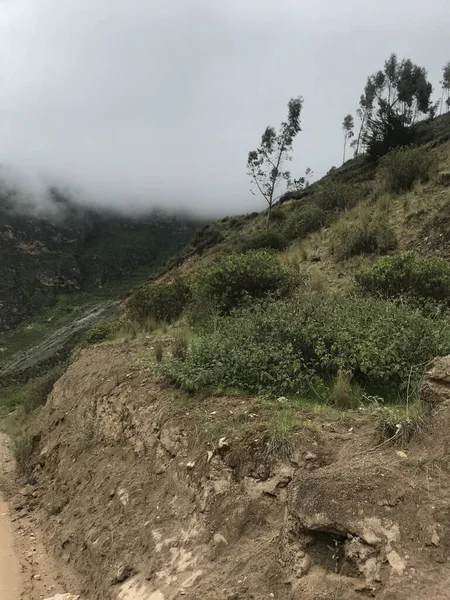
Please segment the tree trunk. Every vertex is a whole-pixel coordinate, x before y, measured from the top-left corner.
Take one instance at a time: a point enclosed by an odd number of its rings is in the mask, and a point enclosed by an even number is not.
[[[361,120],[361,124],[360,129],[358,135],[356,147],[355,156],[358,156],[359,154],[359,150],[361,138],[364,126],[367,113],[365,112]]]
[[[267,214],[267,218],[266,229],[269,230],[270,228],[271,215],[272,207],[272,199],[269,203],[269,206]]]
[[[346,150],[347,136],[345,136],[344,141],[343,159],[343,163],[342,163],[344,166],[345,162]]]

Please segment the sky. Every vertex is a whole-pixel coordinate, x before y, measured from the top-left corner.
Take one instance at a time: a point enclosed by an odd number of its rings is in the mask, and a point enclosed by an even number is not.
[[[48,183],[66,186],[93,202],[125,211],[144,211],[153,207],[187,210],[210,217],[265,209],[265,199],[252,194],[246,169],[247,153],[256,147],[267,124],[277,126],[286,116],[288,99],[303,95],[302,130],[295,142],[291,171],[297,178],[310,166],[316,179],[342,162],[342,119],[347,113],[354,112],[368,75],[381,68],[392,51],[427,68],[432,84],[438,89],[442,66],[449,60],[450,1],[446,0],[315,0],[79,0],[0,0],[0,162],[13,181],[20,180],[26,189],[40,197]]]

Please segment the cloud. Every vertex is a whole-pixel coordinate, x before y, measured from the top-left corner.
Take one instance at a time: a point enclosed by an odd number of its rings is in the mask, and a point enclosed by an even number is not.
[[[246,170],[247,151],[255,147],[266,124],[277,124],[284,118],[289,97],[304,95],[303,130],[296,141],[293,171],[300,176],[308,166],[319,176],[340,161],[342,140],[341,123],[344,115],[355,109],[367,75],[379,68],[392,50],[427,67],[434,85],[438,85],[440,69],[447,60],[450,6],[446,0],[434,0],[432,9],[417,1],[324,0],[312,3],[285,0],[274,2],[263,0],[76,0],[3,0],[0,21],[2,92],[0,99],[0,160],[35,180],[60,182],[81,189],[92,202],[128,210],[143,210],[154,206],[183,207],[201,214],[227,214],[264,208],[264,200],[251,195]]]

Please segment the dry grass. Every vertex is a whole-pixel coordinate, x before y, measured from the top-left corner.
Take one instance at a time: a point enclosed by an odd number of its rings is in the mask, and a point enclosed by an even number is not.
[[[158,363],[161,363],[163,359],[164,347],[162,340],[158,340],[154,342],[153,347],[155,355],[155,358]]]
[[[186,326],[177,330],[173,334],[173,340],[171,345],[172,349],[172,356],[175,358],[182,359],[185,357],[187,350],[189,346],[190,336],[190,331]]]

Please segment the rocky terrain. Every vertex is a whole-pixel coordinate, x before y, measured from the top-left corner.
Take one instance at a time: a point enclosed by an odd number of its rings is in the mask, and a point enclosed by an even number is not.
[[[272,450],[263,425],[270,417],[256,400],[244,397],[211,397],[198,404],[168,390],[144,363],[136,364],[136,345],[128,344],[119,347],[103,346],[84,351],[55,386],[32,431],[34,455],[28,471],[29,490],[11,499],[13,514],[31,514],[45,531],[47,546],[53,549],[73,591],[89,599],[168,600],[176,598],[350,600],[368,596],[383,599],[449,599],[450,547],[448,448],[450,356],[431,363],[421,383],[422,398],[427,407],[428,423],[412,443],[402,448],[380,442],[373,418],[357,411],[332,420],[304,410],[301,415],[304,425],[291,437],[289,456]],[[281,398],[271,411],[285,411],[287,399]],[[252,424],[242,435],[236,423]]]

